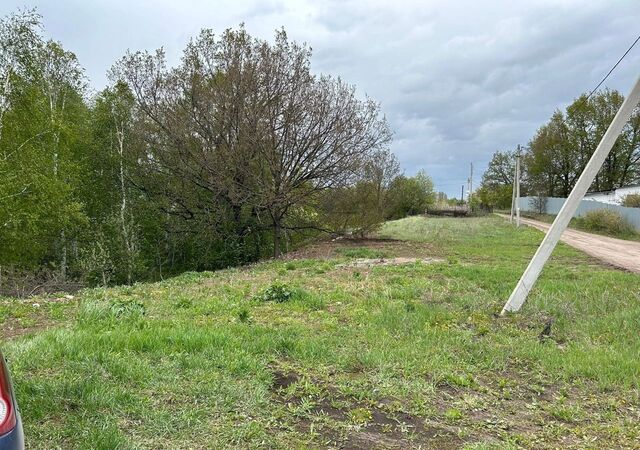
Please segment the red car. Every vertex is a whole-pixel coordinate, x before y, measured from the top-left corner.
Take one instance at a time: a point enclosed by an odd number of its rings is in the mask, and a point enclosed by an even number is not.
[[[14,394],[8,369],[4,356],[0,352],[0,450],[20,450],[24,449],[24,439],[22,425]]]

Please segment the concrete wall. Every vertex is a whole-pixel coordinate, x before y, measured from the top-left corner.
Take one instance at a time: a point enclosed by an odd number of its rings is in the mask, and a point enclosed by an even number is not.
[[[613,210],[619,213],[624,217],[640,232],[640,208],[623,207],[618,205],[603,203],[592,200],[582,200],[573,217],[581,217],[589,211],[603,209]],[[549,197],[547,199],[545,213],[555,215],[559,212],[566,199]],[[535,197],[524,197],[519,199],[520,211],[538,212]]]
[[[634,194],[640,194],[640,186],[629,186],[620,188],[610,191],[591,193],[587,193],[584,198],[586,200],[591,200],[606,203],[617,204],[621,204],[624,199],[627,195]]]

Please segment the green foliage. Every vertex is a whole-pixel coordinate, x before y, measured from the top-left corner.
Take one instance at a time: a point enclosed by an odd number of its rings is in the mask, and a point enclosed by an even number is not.
[[[435,203],[435,193],[433,183],[431,179],[423,170],[413,177],[398,176],[390,184],[388,196],[386,216],[388,218],[395,219],[425,213],[428,206]]]
[[[361,181],[352,186],[328,190],[321,195],[320,204],[320,209],[322,213],[322,220],[330,229],[340,233],[349,233],[364,236],[377,230],[384,220],[384,206],[378,196],[379,192],[374,182]]]
[[[365,425],[373,419],[372,413],[369,409],[363,408],[357,408],[349,411],[349,415],[350,419],[354,424],[359,425]]]
[[[588,211],[583,217],[579,218],[580,223],[582,227],[588,230],[598,231],[621,235],[624,234],[633,234],[635,230],[632,224],[628,222],[625,218],[616,211],[605,209]]]
[[[238,320],[242,323],[246,323],[250,322],[250,312],[247,308],[243,308],[238,311],[237,316]]]
[[[547,123],[540,128],[530,142],[524,159],[529,189],[539,195],[554,197],[567,197],[572,189],[624,99],[619,92],[607,89],[596,93],[588,98],[584,93],[563,111],[556,111]],[[624,127],[591,186],[591,191],[604,191],[631,184],[640,177],[640,167],[638,160],[640,153],[640,142],[637,138],[637,131],[640,124],[640,111],[636,110]]]
[[[475,193],[475,197],[478,197],[483,205],[500,209],[507,209],[511,207],[512,193],[515,167],[516,151],[497,151],[494,154],[487,168],[482,177],[482,181],[480,187]],[[521,179],[522,187],[521,195],[525,195],[525,184]]]
[[[459,420],[463,418],[463,414],[459,409],[455,408],[448,408],[450,409],[446,410],[444,415],[447,420],[451,421],[455,421]]]
[[[137,318],[141,317],[145,315],[146,311],[144,304],[140,301],[135,299],[119,299],[111,302],[110,305],[110,309],[112,313],[117,319],[130,318]]]
[[[77,319],[80,326],[101,328],[104,327],[110,328],[124,324],[132,324],[140,327],[146,313],[146,309],[143,302],[137,299],[123,299],[117,298],[109,301],[101,300],[87,300],[81,304]]]
[[[295,292],[290,286],[285,283],[275,281],[258,296],[258,299],[264,302],[271,302],[282,303],[290,301],[293,297]]]
[[[187,47],[180,69],[199,76],[180,78],[182,86],[176,86],[173,69],[149,75],[147,62],[159,62],[162,54],[150,59],[141,54],[127,56],[109,71],[109,85],[90,99],[83,72],[75,56],[58,43],[43,38],[40,15],[30,10],[5,17],[0,23],[0,222],[0,267],[15,274],[45,271],[62,280],[79,280],[91,286],[104,286],[167,277],[184,271],[216,269],[258,261],[276,246],[289,249],[325,228],[364,234],[371,232],[383,221],[383,194],[398,168],[394,155],[383,149],[391,134],[374,101],[357,99],[354,90],[337,80],[318,79],[310,73],[309,49],[289,41],[284,32],[277,32],[277,46],[250,36],[242,28],[217,37],[205,30]],[[307,134],[281,136],[293,140],[282,147],[258,152],[249,127],[237,121],[249,114],[262,114],[259,108],[223,116],[209,114],[223,103],[235,108],[262,97],[264,88],[253,76],[253,69],[263,69],[275,61],[287,62],[273,82],[286,83],[289,76],[297,76],[304,87],[295,98],[300,109],[309,106],[304,94],[324,93],[312,99],[328,108],[348,107],[353,112],[343,117],[353,123],[332,126],[334,135],[342,134],[345,143],[358,137],[346,129],[359,129],[371,136],[348,145],[324,147],[325,152],[343,152],[327,159],[313,146],[298,142]],[[197,101],[155,105],[173,113],[151,116],[140,102],[184,96],[197,95]],[[146,97],[147,91],[133,88],[145,76],[174,81],[160,84],[168,95]],[[209,138],[202,140],[198,136],[226,136],[241,130],[238,142],[212,145]],[[320,107],[312,117],[324,130],[326,111]],[[343,209],[322,206],[323,195],[345,205]],[[207,58],[218,66],[213,72],[203,71],[201,58]],[[284,160],[301,165],[273,172]],[[252,91],[238,102],[237,89],[241,79],[243,91]],[[282,157],[290,151],[300,152],[300,158]],[[265,220],[277,223],[279,229],[265,227]],[[170,126],[156,122],[172,116]],[[249,63],[237,64],[236,53]],[[290,123],[289,131],[304,128]],[[204,108],[194,115],[193,105]],[[291,120],[302,115],[286,113]],[[292,176],[285,184],[276,180]],[[362,182],[351,187],[356,178]]]

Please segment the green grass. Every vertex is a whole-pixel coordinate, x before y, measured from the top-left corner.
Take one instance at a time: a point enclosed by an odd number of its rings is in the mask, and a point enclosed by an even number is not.
[[[543,235],[534,229],[510,227],[502,218],[428,219],[417,217],[385,224],[380,236],[410,241],[417,254],[434,256],[444,262],[380,266],[355,270],[341,264],[346,257],[369,257],[380,249],[339,249],[332,260],[271,261],[249,267],[205,273],[189,273],[160,283],[84,291],[65,304],[38,299],[28,301],[6,300],[0,309],[2,326],[28,317],[34,328],[5,342],[2,347],[9,358],[30,448],[322,448],[346,445],[375,448],[593,448],[634,447],[640,438],[639,396],[640,366],[640,277],[608,268],[564,245],[559,246],[522,312],[499,319],[498,313]],[[554,321],[550,340],[537,337],[551,317]],[[394,247],[389,243],[384,256],[394,257]]]

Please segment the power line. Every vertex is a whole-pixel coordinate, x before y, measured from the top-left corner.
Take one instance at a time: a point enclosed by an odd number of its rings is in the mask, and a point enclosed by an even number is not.
[[[615,64],[609,71],[606,75],[590,93],[588,94],[587,99],[604,83],[609,76],[616,68],[619,64],[626,56],[632,49],[640,39],[640,34],[631,45]]]

